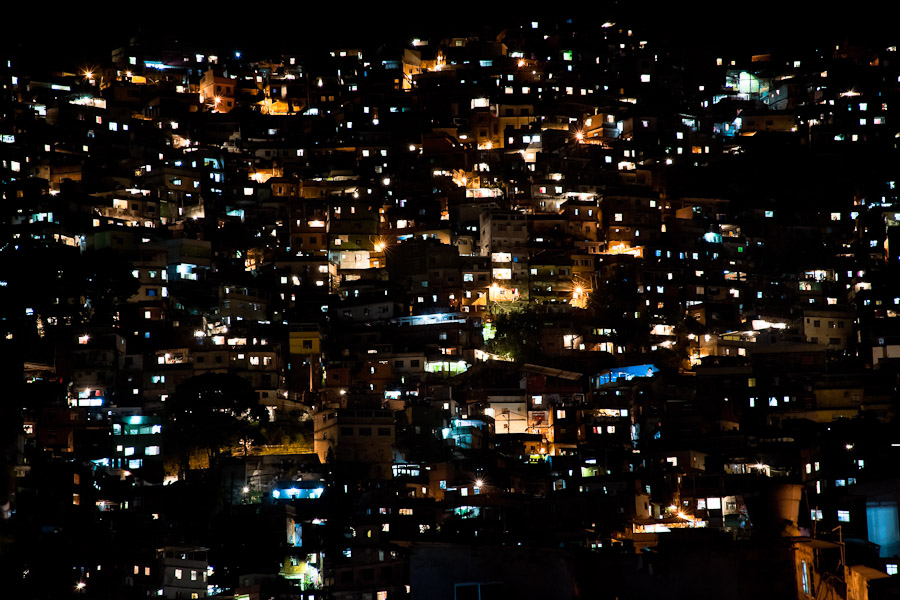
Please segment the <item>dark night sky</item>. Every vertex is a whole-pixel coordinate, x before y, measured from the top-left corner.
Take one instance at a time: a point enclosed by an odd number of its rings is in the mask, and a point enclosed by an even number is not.
[[[142,14],[138,15],[132,4],[101,1],[93,3],[40,8],[41,20],[35,18],[33,4],[24,2],[3,10],[7,27],[0,38],[0,48],[50,58],[69,57],[73,60],[107,60],[113,47],[120,46],[137,31],[154,37],[167,33],[200,46],[213,46],[219,52],[238,48],[263,50],[298,49],[354,43],[361,45],[443,33],[477,32],[484,27],[495,30],[513,20],[560,18],[558,9],[542,9],[528,14],[520,10],[509,11],[507,2],[484,6],[461,2],[458,9],[451,3],[373,2],[361,8],[347,3],[325,2],[303,8],[228,9],[224,3],[183,2],[167,9],[165,4],[141,2]],[[650,40],[664,38],[695,47],[719,47],[764,52],[776,45],[803,46],[831,44],[848,34],[859,43],[877,42],[891,32],[884,6],[868,1],[850,3],[856,11],[852,14],[829,11],[822,2],[805,1],[786,3],[788,10],[771,3],[734,3],[705,0],[682,2],[567,2],[565,15],[583,23],[601,22],[614,12],[621,23],[623,15],[638,32],[643,28]],[[249,6],[266,7],[266,3],[245,3]]]

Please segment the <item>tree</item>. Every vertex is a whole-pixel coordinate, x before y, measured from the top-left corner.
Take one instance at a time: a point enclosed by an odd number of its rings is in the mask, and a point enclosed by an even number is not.
[[[499,355],[506,356],[517,362],[538,362],[542,356],[540,335],[544,317],[538,312],[530,307],[522,311],[501,315],[495,319],[496,334],[489,344],[491,351]]]
[[[207,452],[210,467],[216,466],[223,456],[236,446],[247,447],[260,439],[260,425],[268,422],[268,413],[265,407],[259,404],[257,394],[248,381],[234,374],[208,373],[188,379],[177,387],[175,393],[166,403],[168,422],[167,432],[168,440],[167,448],[177,455],[182,475],[188,472],[191,454],[198,451]]]
[[[93,323],[111,323],[120,304],[124,303],[139,290],[139,281],[131,273],[132,265],[123,255],[110,249],[88,250],[81,254],[79,264],[85,295],[91,306],[89,318]]]
[[[7,247],[0,251],[0,259],[4,264],[3,278],[11,292],[10,299],[16,304],[11,314],[20,314],[25,306],[45,319],[52,317],[58,322],[89,322],[101,324],[110,324],[119,307],[139,290],[139,281],[132,274],[132,265],[123,255],[110,249],[80,251],[72,247],[29,245],[22,244],[20,250]]]

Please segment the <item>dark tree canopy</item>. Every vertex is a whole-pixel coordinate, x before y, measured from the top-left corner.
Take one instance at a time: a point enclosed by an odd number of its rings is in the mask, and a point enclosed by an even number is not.
[[[198,451],[207,451],[211,467],[215,464],[234,447],[257,440],[260,434],[260,425],[268,422],[268,410],[258,402],[258,396],[248,381],[236,375],[219,373],[207,373],[186,380],[176,388],[176,393],[165,403],[168,420],[169,447],[178,454],[182,467],[186,472],[191,453]]]
[[[489,346],[494,353],[509,357],[517,362],[540,362],[542,355],[541,339],[540,335],[544,317],[537,311],[529,308],[523,311],[501,315],[495,320],[496,333]]]
[[[44,316],[72,317],[83,322],[109,324],[119,307],[139,290],[139,280],[132,275],[132,265],[125,256],[111,249],[90,249],[79,253],[77,249],[63,246],[49,247],[45,246],[23,247],[16,251],[7,248],[2,255],[4,262],[3,277],[18,302]]]

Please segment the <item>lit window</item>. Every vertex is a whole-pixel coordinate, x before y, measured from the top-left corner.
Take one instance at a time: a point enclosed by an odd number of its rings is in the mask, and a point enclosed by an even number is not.
[[[837,511],[838,515],[838,521],[841,522],[850,522],[850,512],[847,510],[839,510]]]
[[[805,560],[801,560],[801,570],[802,588],[804,594],[808,595],[810,591],[809,580],[809,574],[807,570],[807,564]]]
[[[175,578],[180,580],[181,579],[183,578],[183,573],[182,569],[176,569],[174,570]]]
[[[898,565],[896,564],[886,564],[886,573],[889,575],[894,575],[898,574]]]

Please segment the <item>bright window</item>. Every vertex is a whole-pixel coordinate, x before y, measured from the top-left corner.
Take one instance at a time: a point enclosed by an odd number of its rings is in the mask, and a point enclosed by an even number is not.
[[[808,576],[807,568],[807,564],[805,560],[801,560],[802,565],[801,572],[803,593],[808,595],[810,591],[809,581]]]

